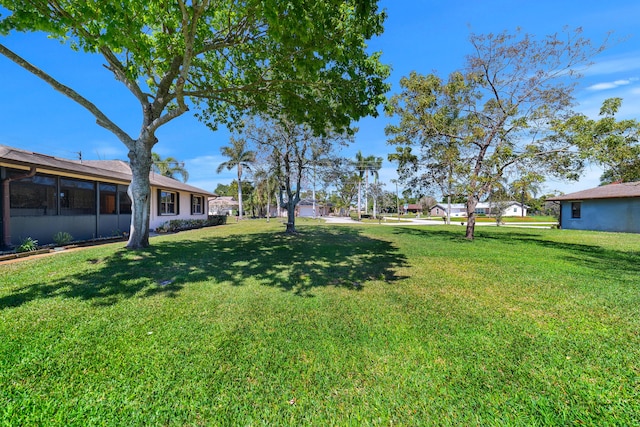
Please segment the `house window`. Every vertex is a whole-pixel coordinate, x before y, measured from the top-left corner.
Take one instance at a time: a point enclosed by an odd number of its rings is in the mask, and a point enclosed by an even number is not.
[[[132,214],[132,203],[127,193],[127,186],[118,186],[118,192],[119,214]]]
[[[116,199],[117,193],[117,186],[114,184],[109,184],[99,183],[100,203],[100,214],[117,214],[117,209]]]
[[[60,203],[62,215],[96,215],[96,188],[94,182],[65,178],[60,178]]]
[[[36,174],[35,176],[29,178],[25,178],[10,182],[10,208],[12,216],[34,216],[57,215],[57,179],[54,177]]]
[[[191,208],[191,213],[192,215],[203,214],[204,212],[203,208],[204,206],[204,197],[202,196],[198,196],[192,195],[191,197],[192,201]]]
[[[169,191],[159,190],[159,215],[178,215],[178,193]]]
[[[571,218],[581,218],[581,202],[572,202],[571,205]]]
[[[514,213],[517,213],[517,207],[514,207],[513,210]]]

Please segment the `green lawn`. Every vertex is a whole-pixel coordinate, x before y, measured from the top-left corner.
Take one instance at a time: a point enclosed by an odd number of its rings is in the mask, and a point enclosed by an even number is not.
[[[118,243],[0,265],[0,425],[86,426],[97,425],[271,425],[356,425],[520,425],[632,426],[640,424],[640,235],[481,227],[474,242],[465,241],[461,226],[398,227],[373,225],[327,226],[318,221],[301,222],[298,236],[286,236],[279,222],[248,221],[154,238],[151,249],[129,253]]]

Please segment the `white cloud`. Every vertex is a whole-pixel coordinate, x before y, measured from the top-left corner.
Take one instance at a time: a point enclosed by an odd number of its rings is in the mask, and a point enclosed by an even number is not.
[[[610,75],[616,73],[628,73],[633,71],[640,70],[640,63],[637,59],[639,55],[638,52],[628,52],[623,55],[613,56],[597,62],[580,72],[585,76]]]
[[[638,78],[631,78],[629,79],[622,79],[616,80],[612,82],[608,82],[598,83],[587,87],[587,90],[596,91],[613,89],[621,86],[625,86],[630,84],[638,80]]]

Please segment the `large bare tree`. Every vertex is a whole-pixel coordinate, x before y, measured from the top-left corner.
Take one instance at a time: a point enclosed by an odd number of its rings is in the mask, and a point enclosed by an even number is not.
[[[388,109],[389,114],[399,117],[399,122],[388,126],[386,130],[391,143],[407,149],[414,147],[415,151],[400,151],[399,160],[410,162],[415,166],[412,173],[421,173],[423,165],[448,165],[457,177],[464,177],[462,184],[467,203],[467,239],[474,239],[476,204],[489,193],[493,185],[510,169],[525,165],[534,165],[538,173],[575,178],[581,164],[571,143],[555,138],[549,138],[550,126],[557,119],[572,116],[573,89],[581,67],[585,67],[604,46],[596,47],[582,37],[579,29],[537,39],[530,35],[518,32],[470,36],[472,54],[467,57],[466,68],[453,73],[445,80],[434,74],[422,75],[414,72],[400,81],[402,91],[391,98]]]

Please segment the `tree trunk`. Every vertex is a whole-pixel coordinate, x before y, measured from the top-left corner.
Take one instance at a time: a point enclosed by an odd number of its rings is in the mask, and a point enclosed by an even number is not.
[[[478,201],[477,197],[473,196],[469,196],[467,200],[467,220],[466,233],[465,238],[469,240],[474,240],[475,223],[476,219],[475,215],[475,211]]]
[[[377,187],[377,178],[375,178],[374,180],[375,192],[374,190],[373,201],[373,217],[376,218],[377,216],[377,192],[378,188]]]
[[[146,147],[144,143],[136,141],[135,150],[130,150],[128,156],[130,160],[130,166],[132,174],[132,179],[128,189],[128,194],[132,202],[132,217],[131,221],[129,239],[126,247],[133,250],[149,247],[149,241],[150,207],[151,193],[149,176],[152,164],[151,155],[151,149]]]
[[[368,174],[366,174],[365,177],[366,181],[365,190],[365,215],[369,214],[368,213],[368,201],[369,191]]]
[[[357,213],[358,219],[361,219],[361,179],[358,183],[358,200],[357,207],[358,211]]]
[[[242,166],[238,165],[238,202],[239,206],[238,217],[239,220],[242,220],[243,210],[242,190],[241,185],[241,167]]]
[[[271,200],[271,196],[270,192],[272,191],[270,189],[267,185],[267,199],[266,214],[266,218],[267,222],[270,222],[270,210]]]
[[[295,212],[296,204],[292,203],[290,199],[287,205],[287,216],[286,233],[294,233],[296,232],[295,225]]]

